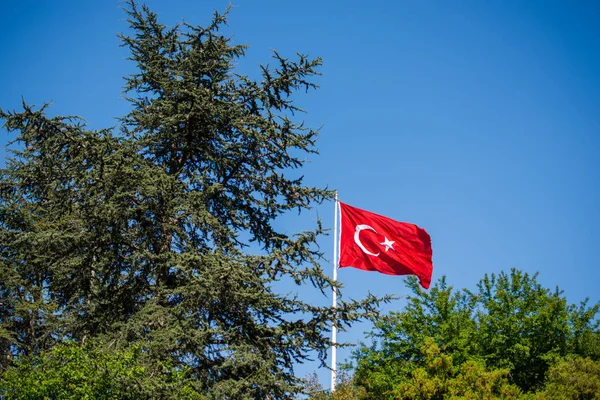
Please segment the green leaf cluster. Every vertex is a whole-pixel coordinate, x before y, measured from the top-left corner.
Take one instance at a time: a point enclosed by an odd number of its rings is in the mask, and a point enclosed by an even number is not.
[[[73,400],[88,399],[145,399],[158,397],[166,399],[202,399],[195,391],[189,380],[189,370],[176,369],[168,363],[158,363],[148,368],[142,361],[143,356],[140,345],[133,345],[125,349],[116,351],[114,349],[93,345],[88,342],[83,346],[68,343],[56,346],[51,350],[39,355],[18,360],[13,367],[5,372],[0,379],[0,394],[3,399],[26,399],[30,400],[57,399]]]
[[[600,399],[600,361],[595,361],[590,358],[586,358],[571,355],[553,365],[549,370],[547,376],[547,383],[543,391],[537,394],[536,399],[544,400],[557,399],[585,399],[596,400]]]

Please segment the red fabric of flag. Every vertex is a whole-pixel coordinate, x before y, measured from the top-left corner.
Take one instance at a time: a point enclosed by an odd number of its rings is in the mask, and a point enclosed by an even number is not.
[[[340,260],[339,267],[352,267],[363,270],[376,271],[391,275],[416,275],[419,279],[420,284],[427,289],[430,285],[433,267],[432,262],[432,252],[430,236],[425,230],[413,224],[403,222],[399,222],[383,216],[350,206],[340,202],[341,216]]]

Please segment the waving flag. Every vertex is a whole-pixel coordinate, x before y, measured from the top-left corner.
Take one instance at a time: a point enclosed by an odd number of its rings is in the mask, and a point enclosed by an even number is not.
[[[341,221],[340,255],[339,268],[352,267],[363,270],[376,271],[391,275],[416,275],[424,288],[429,288],[433,268],[432,261],[432,252],[430,236],[425,230],[413,224],[396,221],[386,217],[350,206],[340,202]]]

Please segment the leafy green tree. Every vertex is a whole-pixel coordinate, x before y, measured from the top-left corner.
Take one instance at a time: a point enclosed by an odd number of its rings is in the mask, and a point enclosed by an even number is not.
[[[536,277],[514,269],[507,273],[487,275],[480,281],[476,293],[467,290],[457,291],[447,285],[443,276],[428,292],[421,289],[413,278],[407,282],[414,295],[408,297],[408,304],[403,311],[393,313],[377,322],[374,334],[376,341],[372,346],[359,349],[354,355],[356,371],[354,377],[355,383],[366,388],[373,397],[386,398],[427,366],[427,359],[420,350],[430,339],[451,359],[454,366],[481,365],[488,371],[508,371],[507,378],[524,392],[533,393],[543,388],[549,367],[567,355],[574,354],[598,360],[598,304],[589,307],[586,301],[578,306],[569,305],[558,289],[552,291],[541,286]]]
[[[53,399],[77,400],[84,399],[139,399],[157,397],[168,399],[201,399],[200,395],[193,390],[193,386],[187,377],[189,370],[178,370],[168,363],[158,363],[149,368],[141,362],[143,356],[140,346],[136,345],[120,351],[111,351],[101,347],[92,345],[88,342],[85,346],[70,344],[60,345],[38,356],[22,358],[0,378],[0,395],[5,400],[20,399],[34,400]]]
[[[583,329],[579,333],[573,328],[579,318],[573,307],[568,305],[566,300],[558,289],[551,291],[543,287],[536,281],[536,277],[514,270],[509,274],[502,273],[498,275],[485,276],[479,283],[477,299],[482,308],[476,313],[479,350],[479,354],[484,357],[487,365],[497,368],[506,368],[510,370],[513,381],[526,391],[534,391],[543,385],[545,374],[554,358],[564,356],[575,350],[575,346],[585,332],[589,333],[598,328],[592,319],[598,310],[597,306],[588,311],[588,318],[583,323]]]
[[[546,386],[543,391],[538,394],[537,399],[556,399],[583,400],[585,399],[596,400],[600,399],[600,362],[577,356],[570,356],[565,359],[560,360],[549,369]]]
[[[433,339],[429,338],[425,340],[420,352],[423,362],[417,367],[413,368],[409,374],[388,377],[393,383],[384,390],[376,393],[366,390],[365,386],[359,385],[356,379],[343,379],[339,388],[333,393],[324,392],[318,384],[311,384],[311,399],[318,400],[353,399],[396,399],[419,400],[442,399],[518,399],[521,393],[518,387],[508,381],[508,370],[487,370],[481,362],[467,361],[457,366],[454,365],[453,358],[437,345]]]
[[[413,370],[410,377],[399,382],[392,391],[393,398],[418,400],[441,399],[515,399],[519,397],[520,391],[518,387],[509,383],[507,378],[509,370],[496,370],[488,371],[481,363],[473,361],[467,361],[455,367],[451,355],[445,354],[432,339],[427,339],[421,350],[424,360],[424,365]]]
[[[234,71],[246,48],[219,33],[227,15],[216,13],[207,27],[182,24],[167,29],[150,10],[131,1],[126,6],[130,31],[120,36],[137,68],[126,80],[125,92],[132,110],[121,119],[117,130],[89,130],[78,117],[48,117],[45,106],[38,109],[24,103],[22,111],[0,111],[6,131],[17,133],[14,146],[0,178],[0,368],[7,369],[15,359],[36,355],[62,341],[96,338],[122,346],[135,342],[142,343],[145,360],[169,361],[174,367],[189,370],[196,391],[211,398],[284,398],[301,390],[301,380],[293,375],[294,365],[316,355],[324,363],[330,343],[329,330],[333,320],[342,329],[360,318],[376,315],[379,298],[342,302],[337,309],[309,303],[293,294],[280,294],[274,284],[282,280],[329,293],[334,284],[321,268],[322,255],[316,241],[323,232],[320,223],[312,230],[289,236],[275,228],[276,218],[293,210],[304,211],[332,197],[330,190],[305,185],[297,172],[307,154],[315,154],[316,133],[296,117],[301,110],[293,101],[297,90],[312,90],[321,60],[300,55],[291,61],[274,52],[274,67],[262,65],[258,81]]]
[[[476,328],[473,313],[475,302],[468,292],[458,292],[446,283],[446,279],[443,277],[432,285],[428,291],[422,289],[415,279],[408,278],[405,282],[415,295],[408,297],[408,303],[404,311],[391,313],[375,322],[375,330],[373,334],[375,341],[372,346],[359,348],[354,354],[355,366],[355,383],[365,387],[374,398],[388,398],[393,389],[409,376],[418,368],[424,368],[426,362],[422,350],[431,338],[439,346],[444,348],[444,354],[450,356],[457,364],[466,361],[474,352]]]

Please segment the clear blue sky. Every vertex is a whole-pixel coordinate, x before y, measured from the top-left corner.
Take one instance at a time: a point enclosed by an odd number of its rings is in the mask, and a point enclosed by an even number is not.
[[[239,63],[239,72],[256,74],[259,62],[267,62],[272,48],[290,57],[297,51],[324,58],[320,90],[298,97],[301,106],[309,112],[304,119],[313,127],[323,126],[318,146],[321,153],[303,170],[308,183],[339,189],[341,201],[400,220],[413,222],[427,229],[432,237],[434,256],[434,280],[445,274],[453,286],[472,288],[483,275],[515,267],[539,275],[539,280],[547,287],[560,286],[571,303],[587,297],[600,301],[600,109],[600,5],[595,0],[564,1],[330,1],[281,2],[274,1],[238,2],[227,30],[239,43],[251,45],[247,58]],[[134,69],[115,34],[127,28],[119,2],[3,0],[0,16],[0,108],[18,108],[22,96],[30,103],[52,102],[51,114],[82,115],[93,129],[110,126],[129,109],[121,94],[122,77]],[[344,296],[359,298],[367,292],[405,294],[403,279],[344,268],[338,276],[345,286]],[[224,9],[227,1],[191,1],[147,2],[168,25],[180,20],[201,24],[208,22],[213,9]],[[308,227],[319,215],[329,227],[333,227],[333,204],[327,204],[300,217],[286,219],[281,223],[289,233]],[[340,340],[360,341],[367,326],[363,324],[340,336]],[[320,243],[331,259],[331,236]],[[8,137],[1,131],[0,144],[2,159]],[[315,366],[301,366],[297,373],[304,374]],[[318,373],[327,387],[327,371]],[[399,308],[401,301],[386,309]]]

